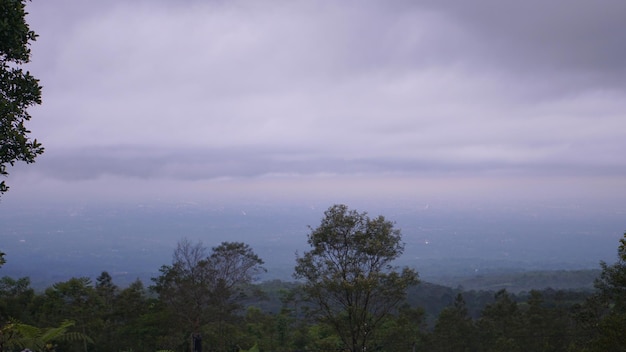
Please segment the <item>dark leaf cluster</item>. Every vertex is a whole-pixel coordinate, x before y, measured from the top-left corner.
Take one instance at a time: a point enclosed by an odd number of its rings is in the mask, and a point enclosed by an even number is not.
[[[0,176],[8,175],[7,166],[12,166],[18,161],[29,163],[34,162],[37,155],[42,154],[44,149],[38,141],[29,137],[30,132],[24,123],[32,118],[27,110],[31,106],[41,103],[41,87],[38,80],[27,71],[20,67],[30,61],[30,43],[35,40],[37,36],[29,27],[25,20],[25,0],[0,0],[0,158]],[[1,180],[0,185],[0,195],[8,190],[8,186]]]

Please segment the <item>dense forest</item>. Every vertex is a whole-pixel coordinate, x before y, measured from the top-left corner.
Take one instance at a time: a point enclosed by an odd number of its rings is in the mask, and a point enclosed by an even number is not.
[[[496,341],[519,345],[520,350],[553,351],[582,350],[600,336],[598,331],[586,331],[588,325],[600,320],[597,297],[588,291],[560,291],[549,289],[513,295],[504,291],[463,291],[423,282],[409,292],[406,303],[385,322],[375,341],[380,351],[479,351],[509,351],[515,349],[489,347]],[[107,272],[103,272],[94,283],[89,278],[73,278],[53,285],[40,293],[30,288],[28,278],[13,279],[5,276],[0,280],[0,311],[3,321],[0,345],[3,351],[18,351],[27,346],[43,345],[42,351],[189,351],[190,333],[176,323],[177,319],[153,290],[139,280],[126,288],[117,287]],[[307,304],[298,299],[300,285],[294,282],[270,281],[250,285],[241,297],[237,308],[232,315],[205,325],[202,335],[204,351],[237,351],[257,345],[260,351],[341,351],[341,343],[331,329],[307,318]],[[19,335],[26,326],[37,327],[37,334],[26,336]],[[512,322],[509,330],[498,330]],[[543,346],[529,350],[523,346]],[[55,330],[55,335],[44,335]]]
[[[160,274],[148,284],[138,280],[127,287],[117,287],[108,272],[102,272],[95,281],[82,277],[56,283],[39,293],[30,287],[29,279],[4,277],[0,281],[0,351],[21,351],[26,348],[37,351],[191,351],[201,339],[203,351],[350,351],[332,325],[314,317],[314,303],[307,299],[302,282],[271,281],[254,283],[254,274],[262,269],[262,262],[246,244],[224,243],[208,252],[201,245],[182,240],[175,252],[173,264],[163,266]],[[422,282],[408,289],[405,299],[383,318],[369,338],[368,350],[387,351],[622,351],[626,349],[626,245],[626,233],[619,246],[617,263],[610,265],[603,263],[594,290],[561,290],[547,289],[518,292],[455,289]],[[197,270],[203,266],[227,270],[212,275],[228,275],[232,282],[221,290],[203,291],[214,277],[205,282],[198,281],[199,271],[187,277],[184,270]]]

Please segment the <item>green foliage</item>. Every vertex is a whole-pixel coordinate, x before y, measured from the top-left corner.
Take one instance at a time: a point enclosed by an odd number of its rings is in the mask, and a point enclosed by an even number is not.
[[[595,323],[592,330],[594,334],[590,349],[592,351],[626,351],[626,330],[623,329],[626,324],[626,232],[619,241],[617,261],[612,266],[604,262],[600,263],[602,272],[595,284],[598,290],[598,294],[583,307],[583,312],[580,316],[584,322],[591,322]]]
[[[478,345],[478,340],[476,337],[478,332],[468,312],[463,296],[459,293],[456,298],[453,305],[443,310],[440,314],[436,323],[431,339],[431,350],[436,351],[447,351],[454,352],[475,351]]]
[[[68,329],[74,326],[74,322],[65,320],[57,327],[43,329],[33,326],[17,322],[13,322],[5,325],[2,330],[1,336],[10,336],[10,339],[3,341],[2,345],[12,348],[28,349],[38,352],[51,352],[56,351],[56,343],[61,342],[76,342],[93,343],[93,340],[88,336],[76,331],[68,331]]]
[[[360,351],[368,347],[370,338],[386,316],[392,313],[397,306],[405,299],[407,288],[418,283],[417,274],[414,270],[405,267],[400,271],[390,263],[402,254],[404,248],[399,230],[395,229],[392,223],[380,216],[371,220],[366,214],[350,210],[344,205],[335,205],[327,210],[321,224],[308,235],[308,242],[312,249],[296,259],[295,278],[304,280],[303,287],[307,300],[314,303],[316,316],[319,321],[333,327],[345,345],[352,351]]]
[[[307,349],[323,351],[339,351],[344,350],[345,345],[342,340],[337,334],[334,327],[321,323],[309,325],[307,331]]]
[[[508,334],[501,334],[502,324],[488,324],[481,319],[505,321],[503,315],[494,314],[494,308],[506,300],[504,292],[497,295],[498,299],[490,292],[490,308],[482,307],[480,313],[484,318],[474,320],[468,316],[465,296],[474,301],[488,293],[465,292],[450,299],[449,307],[437,315],[432,332],[425,326],[424,311],[417,306],[402,305],[394,312],[386,316],[372,333],[370,344],[372,350],[389,351],[415,350],[444,351],[491,351],[497,346],[525,351],[557,351],[591,349],[591,342],[608,350],[617,350],[611,342],[620,332],[620,320],[603,320],[600,315],[587,314],[593,307],[583,303],[585,295],[549,290],[514,296],[508,293],[508,305],[517,305],[517,327]],[[87,320],[79,321],[69,329],[90,336],[95,342],[88,345],[88,350],[93,352],[122,351],[188,350],[189,333],[171,328],[177,326],[163,302],[147,294],[140,280],[125,288],[114,290],[110,307],[100,305],[103,286],[114,287],[108,280],[96,280],[95,288],[88,279],[73,279],[53,285],[44,293],[36,294],[29,288],[27,277],[17,280],[6,278],[0,281],[0,306],[20,302],[18,307],[27,307],[34,312],[36,320],[23,321],[32,327],[45,326],[58,326],[54,319],[78,317]],[[235,345],[247,347],[257,344],[260,351],[337,350],[346,347],[333,327],[327,324],[310,322],[301,310],[308,305],[299,298],[299,284],[275,282],[259,283],[258,288],[269,290],[268,296],[284,306],[269,311],[261,308],[266,302],[260,298],[248,299],[246,312],[227,321],[214,321],[201,326],[202,335],[207,347],[217,351],[232,351]],[[429,294],[424,292],[424,297],[446,296],[438,299],[422,301],[427,305],[446,301],[451,292],[434,285],[423,285],[434,290]],[[80,340],[71,342],[59,340],[57,349],[69,352],[85,351]],[[88,311],[76,310],[81,297],[87,297]],[[606,337],[600,338],[588,335],[595,329],[601,329]],[[603,314],[605,307],[598,299],[598,310]],[[585,324],[577,318],[588,316]],[[4,331],[10,330],[5,322]]]
[[[512,298],[506,290],[500,290],[495,295],[495,302],[485,307],[482,313],[482,318],[476,323],[481,334],[481,340],[487,351],[502,351],[507,350],[509,351],[520,350],[514,337],[518,335],[520,331],[521,313],[516,302]]]
[[[57,283],[45,290],[40,307],[35,308],[40,312],[40,316],[36,324],[38,326],[48,326],[60,324],[63,319],[68,319],[76,323],[76,329],[85,335],[94,338],[99,337],[98,333],[103,330],[102,302],[96,293],[94,288],[90,279],[86,277],[72,278],[66,281]],[[66,350],[71,347],[64,340],[58,343]],[[82,350],[87,350],[87,341],[82,341]]]
[[[423,345],[426,333],[426,329],[424,315],[424,310],[420,307],[410,307],[407,303],[399,307],[397,314],[387,316],[382,323],[372,339],[373,344],[377,350],[392,351],[408,351]]]
[[[616,263],[609,265],[605,262],[601,262],[602,273],[595,283],[596,287],[600,292],[602,298],[613,305],[613,311],[619,313],[626,313],[626,232],[618,245],[618,259]]]
[[[243,352],[258,352],[260,351],[258,345],[256,344],[254,344],[251,348],[247,350],[241,349],[238,351]]]
[[[240,308],[239,302],[245,293],[244,289],[256,276],[260,272],[264,270],[262,266],[263,262],[246,243],[234,242],[225,242],[211,249],[211,253],[207,256],[207,249],[200,243],[192,243],[184,239],[179,242],[174,254],[174,259],[171,266],[164,266],[160,269],[161,275],[153,279],[154,283],[152,289],[163,303],[172,319],[177,323],[176,328],[181,336],[186,336],[191,333],[200,333],[205,326],[210,325],[214,327],[217,333],[216,339],[226,346],[228,340],[233,336],[230,328],[233,320],[237,318],[234,313]]]
[[[30,314],[31,314],[29,305],[35,295],[34,291],[30,286],[30,281],[28,277],[17,279],[18,280],[8,277],[2,277],[0,280],[0,321],[10,319],[16,319],[20,321],[25,321],[30,318]]]
[[[464,291],[428,284],[420,285],[407,291],[408,296],[382,317],[373,328],[368,330],[367,349],[378,351],[538,351],[624,351],[626,344],[626,317],[619,302],[623,262],[626,234],[618,251],[620,258],[614,265],[606,265],[596,294],[548,289],[513,294],[503,290],[496,293],[485,291]],[[189,351],[190,333],[183,320],[177,320],[166,295],[151,295],[139,280],[124,288],[117,287],[108,273],[104,272],[93,283],[87,278],[73,278],[53,285],[43,292],[33,292],[28,278],[14,279],[7,277],[0,279],[0,352],[15,352],[29,347],[32,351],[96,352],[121,351]],[[230,300],[207,301],[224,307],[206,307],[209,313],[222,311],[230,314],[209,316],[199,327],[207,350],[225,352],[253,346],[250,350],[284,352],[299,350],[345,350],[348,345],[331,319],[320,318],[319,311],[307,295],[306,283],[272,281],[254,285],[255,289],[240,289],[236,283]],[[252,249],[244,245],[223,246],[217,251],[203,251],[202,246],[190,245],[186,250],[175,254],[175,263],[181,262],[178,273],[189,271],[201,276],[207,268],[190,264],[211,260],[211,253],[220,253],[218,263],[230,262],[221,256],[233,254],[233,258]],[[350,284],[333,284],[330,288],[341,288],[346,296],[364,294],[366,285],[355,282]],[[337,320],[351,321],[350,312],[355,313],[357,308],[337,309]],[[245,312],[233,308],[232,304],[249,307]],[[186,278],[178,283],[193,284],[192,276]],[[365,273],[355,275],[346,273],[346,277],[368,277]],[[264,296],[252,295],[257,289],[266,291]],[[385,266],[384,274],[394,270],[393,266]],[[357,268],[359,261],[355,259],[349,268]],[[257,263],[258,258],[253,255],[245,257]],[[249,273],[240,277],[252,278],[255,274]],[[341,308],[338,302],[329,302],[336,308]],[[194,253],[199,254],[198,261],[193,261]],[[215,268],[233,267],[211,264]],[[351,287],[358,287],[360,292],[351,291]],[[352,227],[343,227],[348,233]]]
[[[34,162],[37,155],[43,153],[43,147],[35,140],[30,140],[28,136],[30,132],[25,126],[26,121],[31,120],[26,108],[41,103],[41,88],[37,79],[32,76],[28,71],[24,72],[20,66],[30,61],[30,43],[35,40],[37,36],[29,27],[25,20],[25,0],[0,0],[0,53],[0,176],[8,176],[7,165],[14,165],[15,161]],[[0,184],[0,195],[9,189],[3,180]]]
[[[504,289],[511,293],[527,292],[534,289],[543,289],[550,288],[559,290],[578,289],[585,289],[590,291],[594,289],[594,282],[598,277],[601,271],[597,269],[589,270],[562,270],[510,272],[498,272],[465,277],[451,277],[443,279],[438,279],[436,283],[451,287],[456,287],[460,286],[466,290],[483,290],[496,291]]]

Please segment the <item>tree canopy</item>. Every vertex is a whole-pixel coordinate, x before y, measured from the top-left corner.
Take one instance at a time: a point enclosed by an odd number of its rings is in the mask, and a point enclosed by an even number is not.
[[[368,348],[374,332],[388,315],[405,299],[407,288],[418,283],[417,272],[406,267],[400,270],[390,264],[402,254],[404,248],[400,231],[394,228],[394,224],[381,216],[371,219],[367,214],[348,209],[346,205],[334,205],[327,210],[321,224],[308,235],[308,242],[312,249],[297,259],[294,277],[304,281],[303,286],[307,299],[316,305],[316,316],[321,322],[333,327],[345,345],[352,351],[362,351]]]
[[[27,110],[28,107],[41,103],[41,88],[37,79],[31,75],[29,71],[23,71],[22,66],[30,61],[30,43],[36,40],[37,35],[29,27],[26,21],[25,0],[0,0],[0,142],[0,175],[8,176],[7,166],[12,166],[18,161],[29,163],[34,162],[37,155],[43,153],[43,148],[37,140],[28,138],[30,131],[26,128],[25,124],[31,117]],[[0,183],[0,196],[7,191],[8,187],[3,179]]]
[[[151,287],[158,295],[180,327],[187,333],[200,334],[203,326],[211,323],[224,324],[239,307],[238,303],[243,287],[251,282],[257,274],[264,270],[262,266],[263,262],[253,251],[249,245],[239,242],[224,242],[217,246],[212,248],[210,254],[201,242],[193,243],[186,239],[182,239],[178,244],[173,256],[173,264],[162,266],[160,276],[153,279],[155,284]]]
[[[189,351],[193,345],[191,332],[200,332],[205,350],[220,352],[253,350],[282,352],[305,351],[444,351],[448,352],[533,351],[625,351],[625,315],[622,309],[625,235],[618,251],[620,258],[615,264],[605,264],[596,292],[575,290],[565,291],[547,288],[540,291],[510,293],[506,291],[467,291],[425,283],[407,290],[407,297],[396,307],[389,301],[390,312],[377,321],[375,311],[363,297],[379,302],[403,295],[402,286],[381,287],[392,280],[376,281],[380,276],[398,274],[399,268],[392,266],[387,257],[379,260],[381,271],[367,282],[366,258],[376,253],[362,242],[384,242],[366,230],[367,216],[339,206],[331,208],[321,227],[311,231],[311,235],[333,228],[336,233],[319,242],[317,238],[310,240],[323,249],[320,253],[336,253],[319,259],[318,281],[283,282],[276,280],[246,285],[260,268],[259,260],[246,244],[228,241],[212,249],[184,240],[180,242],[171,265],[164,267],[154,286],[159,295],[150,294],[138,279],[127,287],[119,287],[113,282],[118,273],[103,272],[94,280],[83,276],[56,283],[39,293],[30,287],[30,279],[0,278],[0,352],[16,352],[28,347],[35,352],[66,351],[70,352],[149,351]],[[399,233],[391,228],[392,243],[402,246],[393,235]],[[346,271],[336,271],[342,266],[324,267],[333,263],[342,264]],[[325,273],[344,273],[337,276],[323,278]],[[356,334],[357,345],[351,345],[352,334]],[[312,304],[327,302],[327,307]],[[263,292],[263,295],[249,295],[253,292]],[[387,252],[393,256],[398,252],[392,250]],[[346,254],[340,261],[338,253]],[[352,305],[344,305],[349,299]]]
[[[597,331],[598,335],[593,343],[594,347],[592,350],[599,350],[626,351],[626,333],[624,329],[626,325],[626,232],[619,241],[617,261],[611,265],[601,262],[602,273],[595,283],[598,293],[596,297],[596,303],[603,307],[600,311],[598,322],[594,327]]]

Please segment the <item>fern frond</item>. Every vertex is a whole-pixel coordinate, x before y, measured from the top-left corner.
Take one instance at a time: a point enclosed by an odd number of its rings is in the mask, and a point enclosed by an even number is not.
[[[248,350],[244,350],[240,349],[240,352],[258,352],[260,351],[258,347],[258,345],[256,342],[255,345]]]
[[[94,341],[88,336],[82,333],[78,332],[66,332],[66,333],[58,337],[55,341],[63,341],[72,342],[76,341],[83,342],[94,343]]]
[[[31,325],[20,323],[11,323],[12,327],[16,333],[17,332],[22,338],[29,339],[33,339],[38,338],[41,334],[41,329]]]
[[[46,343],[52,341],[56,340],[66,334],[68,328],[74,325],[74,321],[64,320],[59,327],[49,328],[41,334],[41,340]]]

